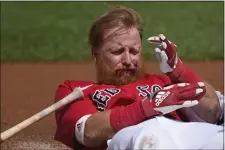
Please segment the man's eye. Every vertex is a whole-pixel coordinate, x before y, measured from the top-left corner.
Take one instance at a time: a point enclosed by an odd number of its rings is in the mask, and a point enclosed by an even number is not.
[[[114,54],[112,55],[118,55],[122,53],[119,51],[114,51],[110,53]]]
[[[110,52],[115,55],[119,55],[123,53],[124,51],[124,49],[122,48],[119,49],[114,51]]]
[[[137,50],[132,49],[131,51],[130,49],[130,53],[134,55],[135,55],[139,53],[139,51]]]

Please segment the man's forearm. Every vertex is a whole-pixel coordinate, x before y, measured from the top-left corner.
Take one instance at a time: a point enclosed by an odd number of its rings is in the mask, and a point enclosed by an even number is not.
[[[85,124],[84,137],[84,143],[85,145],[90,147],[99,146],[106,142],[109,139],[117,132],[122,129],[129,126],[137,124],[141,122],[147,118],[145,117],[149,117],[151,116],[146,115],[144,110],[143,112],[143,106],[142,101],[138,101],[126,106],[120,106],[103,112],[99,112],[95,114],[94,114],[88,118]]]
[[[84,143],[85,145],[90,147],[99,146],[106,142],[109,139],[117,132],[122,129],[129,126],[138,124],[147,118],[153,116],[157,115],[157,111],[150,111],[153,113],[145,113],[149,111],[145,110],[146,109],[152,109],[153,105],[149,104],[151,105],[149,106],[147,101],[143,102],[144,101],[138,101],[126,106],[121,106],[111,109],[113,110],[108,110],[103,112],[99,112],[95,114],[88,118],[85,124],[84,137]]]
[[[115,132],[112,128],[110,124],[110,109],[109,111],[99,112],[94,114],[87,119],[85,127],[84,136],[84,142],[86,146],[93,147],[102,145],[105,142],[112,137],[115,133]]]
[[[188,95],[194,100],[200,99],[204,95],[203,90],[204,86],[202,87],[197,82],[195,86],[188,84],[177,84],[172,86],[168,86],[168,87],[155,94],[151,99],[146,98],[146,99],[141,101],[137,101],[129,105],[116,107],[116,108],[102,112],[98,112],[89,116],[85,122],[84,134],[80,134],[83,136],[77,139],[81,139],[82,143],[89,147],[99,146],[105,143],[108,139],[112,138],[113,135],[120,130],[129,126],[135,125],[141,122],[146,119],[151,117],[169,113],[176,110],[188,106],[180,105],[182,101],[186,101],[182,99],[186,99]],[[165,97],[165,100],[159,103],[157,98],[162,95],[160,92],[167,93],[171,93],[170,95]],[[77,135],[79,133],[79,129],[77,129],[79,125],[79,120],[76,126]],[[171,106],[170,110],[167,108]],[[188,105],[189,108],[192,105]],[[84,123],[84,118],[83,121]]]
[[[216,96],[215,90],[209,83],[205,82],[204,81],[206,89],[206,93],[200,101],[198,105],[194,106],[193,109],[198,116],[207,122],[212,123],[216,123],[216,121],[220,119],[221,113],[222,112],[220,106],[217,95]]]
[[[95,114],[88,118],[85,125],[84,138],[84,144],[91,147],[98,146],[99,146],[104,143],[109,139],[117,132],[122,129],[129,126],[138,124],[139,123],[146,119],[146,117],[151,117],[148,115],[155,115],[153,114],[145,114],[142,101],[138,101],[126,106],[120,106],[113,109],[102,112],[99,112]]]

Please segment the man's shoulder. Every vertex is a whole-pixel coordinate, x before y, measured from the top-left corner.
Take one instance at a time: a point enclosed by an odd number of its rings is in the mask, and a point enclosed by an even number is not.
[[[90,81],[75,80],[65,80],[58,86],[63,86],[74,89],[74,88],[78,87],[82,87],[92,84],[96,84],[94,82]]]

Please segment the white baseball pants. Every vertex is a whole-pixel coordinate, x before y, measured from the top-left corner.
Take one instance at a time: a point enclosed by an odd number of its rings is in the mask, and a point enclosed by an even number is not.
[[[121,130],[116,134],[114,136],[109,142],[108,140],[108,146],[107,150],[116,150],[147,149],[205,149],[223,149],[223,135],[224,127],[207,123],[201,122],[187,122],[189,123],[180,122],[163,117],[157,117],[152,119],[151,119],[134,126],[128,127]]]

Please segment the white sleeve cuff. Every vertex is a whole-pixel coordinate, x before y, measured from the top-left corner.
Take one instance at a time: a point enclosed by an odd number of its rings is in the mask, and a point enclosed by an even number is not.
[[[76,138],[80,143],[84,145],[84,136],[85,124],[87,120],[91,115],[86,115],[82,117],[77,121],[77,122],[75,126],[75,134]]]

